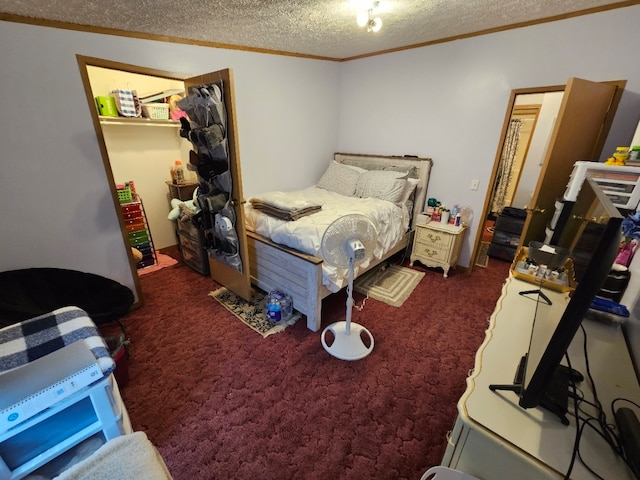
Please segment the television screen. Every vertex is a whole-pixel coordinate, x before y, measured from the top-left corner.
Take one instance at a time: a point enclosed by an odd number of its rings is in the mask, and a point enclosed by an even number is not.
[[[569,423],[565,416],[567,409],[569,376],[560,364],[572,340],[591,304],[607,277],[618,253],[622,238],[621,225],[623,217],[593,179],[586,179],[563,229],[562,236],[557,246],[569,249],[572,260],[577,263],[576,286],[568,303],[555,302],[551,305],[538,299],[529,347],[518,369],[518,374],[513,390],[520,394],[519,405],[524,408],[545,407],[558,415],[564,423]],[[505,386],[492,385],[492,390],[504,389]]]

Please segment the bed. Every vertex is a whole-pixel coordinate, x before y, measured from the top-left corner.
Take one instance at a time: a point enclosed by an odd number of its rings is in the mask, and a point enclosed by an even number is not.
[[[320,330],[322,301],[327,296],[340,290],[346,283],[346,270],[337,269],[321,259],[320,244],[322,234],[332,220],[347,213],[363,213],[377,224],[379,242],[372,261],[361,265],[356,273],[356,277],[373,268],[410,245],[417,218],[425,202],[432,161],[426,158],[337,153],[316,186],[290,193],[295,195],[293,203],[305,200],[310,204],[320,203],[323,208],[295,220],[265,219],[265,214],[254,208],[251,198],[245,205],[245,217],[252,284],[264,291],[280,290],[292,296],[294,308],[306,316],[308,328],[313,331]],[[281,199],[282,192],[269,192],[256,199],[269,198],[271,193],[276,194],[275,198]],[[347,210],[336,209],[336,202],[350,205]],[[357,192],[348,192],[355,177]],[[295,231],[299,223],[301,233],[297,237]],[[333,195],[326,195],[320,190],[329,190]],[[407,195],[410,190],[407,202],[399,200]],[[384,195],[377,195],[377,191],[385,191]],[[388,177],[389,185],[383,183]],[[403,191],[399,193],[400,184]]]

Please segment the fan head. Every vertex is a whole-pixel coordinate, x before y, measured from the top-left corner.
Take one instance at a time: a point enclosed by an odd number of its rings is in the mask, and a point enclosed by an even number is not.
[[[377,232],[372,221],[364,215],[358,214],[350,214],[338,218],[329,225],[322,238],[321,245],[322,257],[335,267],[344,268],[348,267],[352,257],[355,266],[369,259],[373,254],[376,244]]]

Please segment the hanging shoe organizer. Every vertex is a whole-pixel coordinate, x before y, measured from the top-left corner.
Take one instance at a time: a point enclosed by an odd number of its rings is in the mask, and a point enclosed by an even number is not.
[[[189,88],[187,96],[176,103],[180,109],[187,113],[188,118],[180,118],[181,126],[180,135],[192,143],[193,149],[190,153],[189,163],[192,169],[197,171],[199,182],[198,197],[194,200],[201,211],[191,219],[203,233],[205,247],[210,257],[226,264],[240,272],[243,268],[238,248],[238,239],[235,227],[236,221],[235,214],[230,201],[232,186],[229,164],[227,134],[227,119],[223,93],[224,83],[220,80],[213,83]]]

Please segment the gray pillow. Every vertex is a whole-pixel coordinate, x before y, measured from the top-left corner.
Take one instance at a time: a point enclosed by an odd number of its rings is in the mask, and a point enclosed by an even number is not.
[[[396,203],[400,201],[403,195],[407,181],[407,172],[400,172],[380,170],[373,170],[360,174],[356,188],[356,196],[363,198],[372,197],[390,201]]]
[[[338,163],[333,160],[318,182],[316,186],[324,189],[348,196],[353,196],[356,190],[356,186],[358,178],[361,174],[354,169]]]

